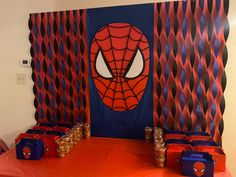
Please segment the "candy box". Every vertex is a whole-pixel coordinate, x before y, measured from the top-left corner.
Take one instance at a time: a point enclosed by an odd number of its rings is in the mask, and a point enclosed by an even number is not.
[[[65,135],[65,132],[53,131],[48,131],[44,134],[49,135],[53,135],[61,137],[61,136]]]
[[[225,171],[226,167],[226,157],[224,152],[220,147],[210,146],[198,146],[194,147],[195,152],[196,151],[203,152],[208,152],[211,156],[212,154],[212,157],[214,161],[214,169],[218,171]]]
[[[48,135],[42,134],[44,135],[40,135],[40,141],[41,139],[44,145],[44,155],[51,156],[52,156],[56,157],[57,155],[57,150],[56,152],[57,146],[57,145],[55,141],[60,138],[59,137],[59,136],[52,135]]]
[[[36,125],[41,126],[52,127],[56,126],[56,123],[39,123]]]
[[[199,136],[211,136],[206,132],[199,132],[191,131],[190,133],[189,131],[187,135],[190,136],[196,135]]]
[[[44,134],[46,132],[42,130],[40,130],[29,129],[25,132],[28,134]]]
[[[195,140],[191,142],[191,145],[194,146],[217,146],[215,142],[214,141],[200,140]]]
[[[186,140],[187,140],[187,136],[183,134],[166,134],[164,137],[165,141],[168,140],[173,139]]]
[[[15,144],[17,144],[20,140],[24,138],[33,139],[38,139],[39,137],[39,135],[34,134],[22,133],[20,134],[19,134],[15,140]]]
[[[35,126],[31,129],[35,130],[48,131],[51,129],[50,127],[46,126]]]
[[[198,140],[209,141],[213,141],[212,137],[210,136],[195,135],[194,135],[190,136],[188,136],[189,143],[190,142]]]
[[[44,147],[43,143],[40,139],[36,139],[22,138],[16,145],[16,157],[17,159],[32,160],[37,160],[41,158],[43,156],[44,152]]]
[[[166,157],[167,167],[172,168],[180,168],[180,164],[183,151],[186,150],[192,150],[192,149],[191,145],[183,144],[170,144],[167,146]]]
[[[62,123],[58,123],[57,122],[56,127],[61,127],[72,128],[74,126],[71,124]]]
[[[65,133],[70,131],[70,129],[66,127],[54,127],[50,130],[54,131],[61,132]]]
[[[164,129],[164,133],[167,134],[184,134],[185,136],[185,132],[181,130],[170,130]]]
[[[189,144],[188,140],[176,139],[169,139],[165,141],[166,146],[170,144],[177,144],[175,145],[181,144],[185,144],[189,145]]]
[[[186,176],[197,177],[213,177],[214,175],[214,162],[210,154],[206,152],[188,151],[184,151],[182,155],[182,175]]]
[[[74,126],[72,124],[62,123],[47,123],[44,122],[36,124],[39,126],[54,127],[62,127],[71,128]]]

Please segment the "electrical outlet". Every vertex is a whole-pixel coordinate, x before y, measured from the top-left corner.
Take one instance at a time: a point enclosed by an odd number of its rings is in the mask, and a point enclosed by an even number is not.
[[[26,74],[24,73],[17,73],[16,76],[17,84],[21,85],[26,84]]]

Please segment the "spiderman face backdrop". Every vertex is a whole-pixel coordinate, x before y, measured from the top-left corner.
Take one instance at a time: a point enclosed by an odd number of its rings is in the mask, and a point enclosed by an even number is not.
[[[100,97],[105,105],[115,111],[125,111],[134,109],[138,104],[142,97],[147,84],[149,71],[149,63],[150,55],[148,42],[146,36],[139,29],[132,25],[127,23],[111,23],[99,29],[92,41],[90,50],[91,70],[92,77]]]

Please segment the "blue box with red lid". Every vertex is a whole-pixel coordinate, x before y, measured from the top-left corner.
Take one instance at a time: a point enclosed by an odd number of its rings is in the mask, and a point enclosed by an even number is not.
[[[182,175],[186,176],[197,177],[213,177],[214,175],[214,162],[211,155],[210,154],[206,152],[188,151],[184,151],[183,153],[181,163],[182,161]]]
[[[191,142],[191,145],[194,146],[217,146],[217,145],[214,141],[200,140],[195,140]]]
[[[25,132],[28,134],[44,134],[46,132],[42,130],[29,129]]]
[[[200,132],[190,131],[192,132],[188,132],[187,135],[190,136],[198,135],[199,136],[211,136],[206,132]]]
[[[36,125],[40,126],[55,127],[63,127],[72,128],[73,126],[73,124],[63,123],[39,123]]]
[[[16,145],[16,155],[17,159],[33,160],[37,160],[39,159],[43,156],[44,152],[44,146],[43,142],[39,139],[22,138]]]
[[[53,131],[48,131],[44,134],[49,135],[53,135],[61,137],[61,136],[65,135],[65,132]]]
[[[40,122],[42,123],[38,123],[37,126],[43,126],[52,127],[56,126],[56,123],[48,123]]]
[[[189,140],[179,139],[169,139],[165,141],[166,146],[169,144],[191,144],[187,141]]]
[[[180,130],[170,130],[164,129],[163,132],[164,130],[164,134],[181,134],[185,135],[186,133],[184,131]]]

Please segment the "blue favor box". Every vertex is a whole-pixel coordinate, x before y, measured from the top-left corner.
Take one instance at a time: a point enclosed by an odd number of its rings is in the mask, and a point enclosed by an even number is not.
[[[63,127],[72,128],[73,126],[73,124],[59,123],[38,123],[38,126],[42,126],[53,127]]]
[[[36,125],[41,126],[53,127],[56,126],[56,123],[39,123]]]
[[[28,134],[44,134],[46,132],[42,130],[29,129],[25,132]]]
[[[17,159],[32,160],[38,160],[43,156],[44,152],[44,147],[43,142],[39,139],[30,139],[24,138],[20,140],[19,143],[16,144],[16,155]]]
[[[190,132],[186,135],[191,136],[195,135],[202,136],[211,136],[206,132],[196,132],[192,131],[194,132]]]
[[[182,157],[182,174],[183,176],[200,177],[213,177],[214,175],[214,162],[211,155],[209,153],[205,152],[188,151],[184,151]]]
[[[196,140],[192,141],[191,145],[194,146],[217,146],[217,145],[214,141],[200,140]]]
[[[60,137],[65,135],[65,133],[64,132],[54,131],[48,131],[44,134],[48,135],[52,135],[59,136]]]
[[[165,141],[166,146],[169,144],[183,144],[187,145],[190,143],[186,140],[178,139],[169,139]]]
[[[187,134],[183,131],[181,130],[170,130],[164,129],[164,133],[167,134],[184,134],[182,135]]]

